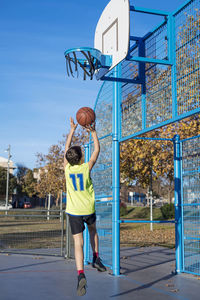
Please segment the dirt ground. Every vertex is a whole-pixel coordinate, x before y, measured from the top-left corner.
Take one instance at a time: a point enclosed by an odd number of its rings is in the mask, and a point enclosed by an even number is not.
[[[150,224],[121,224],[120,231],[120,241],[122,246],[163,246],[171,248],[174,248],[175,244],[175,225],[173,224],[153,224],[153,231],[150,230]]]

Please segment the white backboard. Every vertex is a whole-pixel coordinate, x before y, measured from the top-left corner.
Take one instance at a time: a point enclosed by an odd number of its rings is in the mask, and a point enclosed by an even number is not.
[[[94,47],[102,52],[102,54],[108,55],[112,55],[112,65],[109,70],[118,64],[127,56],[129,48],[130,23],[130,13],[129,0],[111,0],[105,8],[100,18],[96,27],[94,43]]]

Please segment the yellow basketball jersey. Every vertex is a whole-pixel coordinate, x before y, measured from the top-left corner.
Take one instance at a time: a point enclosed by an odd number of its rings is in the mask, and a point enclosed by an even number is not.
[[[68,162],[65,169],[66,184],[67,190],[67,195],[66,212],[73,215],[89,215],[95,213],[95,198],[93,186],[92,181],[90,177],[89,167],[88,163],[77,165],[71,166]]]

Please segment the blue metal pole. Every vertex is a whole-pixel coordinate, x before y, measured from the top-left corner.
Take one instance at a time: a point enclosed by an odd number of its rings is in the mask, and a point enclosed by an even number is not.
[[[142,129],[143,131],[146,127],[146,87],[145,70],[145,63],[143,62],[139,62],[139,79],[140,79],[142,83],[141,88],[141,94],[142,112]],[[139,56],[144,57],[145,57],[145,43],[143,39],[140,39],[139,42]]]
[[[84,250],[83,248],[84,254],[84,265],[87,265],[89,260],[89,233],[87,225],[86,224],[83,236],[84,240]],[[88,162],[89,160],[89,146],[87,143],[85,146],[84,144],[85,152],[85,162]]]
[[[112,184],[113,196],[112,219],[112,230],[113,234],[112,239],[112,261],[113,275],[120,275],[120,222],[119,224],[120,216],[120,153],[119,134],[120,122],[119,118],[120,114],[120,88],[119,83],[115,82],[113,84],[113,114],[112,119],[113,117],[112,128],[113,135],[112,148],[112,162],[113,160],[112,169]],[[113,72],[114,78],[118,78],[120,74],[120,64],[114,68]]]
[[[130,56],[129,58],[129,56],[125,59],[129,61],[134,61],[148,63],[152,63],[166,65],[172,65],[172,62],[168,60],[154,59],[155,58],[142,57],[132,56],[132,57]]]
[[[149,9],[140,7],[137,7],[130,5],[130,11],[132,11],[144,13],[158,15],[163,16],[167,16],[169,13],[170,12],[157,10],[153,9]]]
[[[172,97],[172,120],[176,118],[177,116],[177,96],[176,77],[176,41],[175,22],[175,18],[173,15],[169,15],[168,18],[167,28],[168,36],[168,60],[172,63],[171,72],[171,77]]]
[[[175,241],[176,261],[176,273],[178,273],[182,272],[182,226],[181,205],[181,156],[180,139],[179,135],[175,135],[173,139],[174,147],[174,193],[175,217]]]
[[[173,220],[169,220],[171,221],[167,220],[166,221],[164,220],[158,221],[156,220],[157,221],[153,220],[152,221],[150,220],[122,220],[121,218],[120,223],[160,223],[158,224],[165,223],[175,223],[175,221]]]
[[[182,204],[184,204],[183,183],[183,160],[181,160],[181,223],[181,230],[182,228],[181,237],[182,237],[181,242],[182,263],[182,267],[181,271],[184,272],[185,268],[185,249],[184,244],[185,244],[184,227],[184,210],[183,210],[185,205]],[[180,146],[180,150],[181,158],[183,157],[182,150],[183,152],[183,140],[181,140]]]

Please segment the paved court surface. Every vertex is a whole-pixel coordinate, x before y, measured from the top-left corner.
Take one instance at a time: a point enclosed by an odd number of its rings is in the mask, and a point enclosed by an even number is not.
[[[158,300],[169,300],[174,299],[187,300],[200,300],[200,277],[184,274],[178,275],[174,275],[174,251],[164,248],[157,247],[139,248],[121,248],[121,271],[122,275],[115,277],[108,273],[100,273],[94,269],[89,265],[85,268],[88,284],[87,294],[80,298],[95,300],[117,299]],[[11,254],[0,254],[0,300],[49,300],[80,299],[76,294],[77,277],[75,268],[75,264],[73,260],[65,260],[61,258]]]

